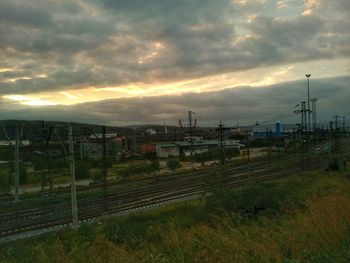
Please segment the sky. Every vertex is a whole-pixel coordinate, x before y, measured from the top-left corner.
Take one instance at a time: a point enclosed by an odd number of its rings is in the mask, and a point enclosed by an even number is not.
[[[165,119],[168,124],[175,125],[179,119],[185,119],[188,110],[194,111],[201,126],[213,126],[221,119],[231,126],[238,122],[245,124],[257,121],[278,120],[294,123],[300,117],[294,114],[295,105],[306,98],[306,74],[311,73],[310,82],[311,96],[318,99],[319,119],[326,121],[334,115],[350,115],[350,0],[344,0],[178,0],[10,0],[0,0],[0,119],[50,120],[83,122],[108,125],[161,124]]]

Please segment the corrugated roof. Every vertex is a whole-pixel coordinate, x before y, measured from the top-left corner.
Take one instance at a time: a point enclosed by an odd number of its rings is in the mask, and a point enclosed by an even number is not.
[[[155,143],[157,146],[158,147],[166,148],[169,147],[177,147],[177,145],[173,143]]]
[[[220,145],[220,141],[218,140],[202,140],[204,141],[194,142],[193,141],[192,146],[218,146]],[[232,140],[227,140],[223,142],[225,146],[240,146],[242,145],[238,142],[240,141]],[[177,145],[180,147],[189,147],[191,146],[190,142],[184,141],[177,141],[173,143]]]
[[[185,141],[178,141],[174,142],[174,144],[180,147],[184,147],[188,146],[188,148],[191,144],[189,142]]]

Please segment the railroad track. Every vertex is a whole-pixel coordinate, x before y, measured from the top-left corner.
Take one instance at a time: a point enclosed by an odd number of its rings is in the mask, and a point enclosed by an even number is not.
[[[169,187],[169,185],[174,186],[174,184],[187,183],[193,180],[198,180],[204,177],[208,174],[208,171],[203,171],[199,172],[194,172],[178,175],[173,177],[169,176],[165,177],[154,177],[157,179],[154,181],[150,181],[149,184],[141,187],[134,188],[134,189],[111,194],[109,194],[105,197],[100,196],[98,197],[93,197],[85,198],[82,200],[78,200],[78,206],[83,206],[87,203],[94,202],[100,202],[107,198],[122,198],[125,196],[135,195],[139,195],[146,191],[155,191],[161,187]],[[9,220],[11,216],[20,217],[27,215],[40,214],[49,210],[53,210],[55,211],[65,209],[67,206],[70,210],[70,199],[69,201],[54,205],[45,205],[39,208],[28,209],[21,211],[12,212],[8,212],[2,211],[0,218],[0,222],[4,222]],[[244,165],[232,168],[232,167],[227,168],[227,173],[241,173],[247,169],[248,165]],[[263,167],[260,163],[256,163],[251,166],[251,168]]]
[[[113,187],[117,185],[127,185],[135,183],[140,183],[144,182],[145,183],[160,179],[160,176],[149,176],[142,178],[133,179],[123,182],[108,182],[108,187]],[[101,189],[101,184],[93,184],[95,185],[81,186],[77,186],[77,193],[92,191],[97,191]],[[296,158],[300,157],[300,153],[294,154],[296,153],[290,153],[286,154],[282,154],[281,156],[271,156],[271,161],[276,161],[292,157]],[[11,194],[6,193],[2,195],[4,196],[0,196],[0,212],[2,206],[7,203],[11,203],[13,198]],[[54,189],[51,193],[53,195],[70,194],[70,187],[68,186],[66,187],[62,187]],[[175,175],[165,175],[161,176],[161,180],[172,180],[177,177],[183,177],[183,174],[179,174]],[[266,164],[266,161],[263,156],[259,156],[256,161],[252,165]],[[27,193],[22,197],[29,198],[35,196],[40,198],[41,192],[36,192],[34,193]],[[249,165],[241,165],[238,167],[233,164],[228,164],[227,169],[242,169]],[[207,168],[202,170],[186,173],[186,176],[198,174],[211,169],[212,168]],[[325,145],[314,146],[310,149],[309,153],[315,153],[317,149],[323,148],[321,147]]]
[[[144,191],[135,190],[127,192],[89,200],[85,200],[79,203],[79,221],[92,220],[103,215],[108,215],[130,211],[163,203],[199,195],[209,188],[208,184],[203,180],[203,174],[202,177],[193,177],[187,178],[187,181],[181,180],[170,185],[164,185],[142,190]],[[69,207],[65,205],[54,207],[50,210],[44,209],[32,209],[18,213],[10,213],[1,216],[0,239],[9,236],[29,231],[37,230],[68,225],[71,221],[70,202]],[[226,176],[226,185],[231,186],[239,186],[251,182],[265,180],[295,173],[300,168],[294,168],[268,169],[259,167],[261,169],[251,170],[250,172],[230,173]],[[186,185],[182,184],[186,181]]]
[[[148,183],[152,183],[158,181],[172,181],[175,179],[192,176],[201,175],[205,172],[211,171],[212,167],[206,167],[196,171],[189,172],[177,174],[169,174],[160,176],[158,175],[147,176],[142,178],[132,179],[127,181],[117,182],[107,182],[109,188],[112,188],[116,186],[129,186],[127,185],[133,186],[133,184]],[[99,184],[88,185],[84,186],[80,185],[77,186],[77,193],[92,191],[100,191],[102,186],[99,182]],[[64,187],[56,188],[50,193],[55,196],[63,194],[70,194],[70,186],[66,186]],[[0,197],[0,207],[8,204],[13,202],[13,198],[12,194],[6,193],[5,196]],[[245,169],[248,165],[244,164],[239,166],[234,166],[229,164],[227,167],[228,170],[237,171]],[[28,199],[32,197],[37,197],[42,198],[39,190],[38,192],[26,193],[22,198]],[[267,162],[259,160],[260,161],[255,161],[253,165],[260,165]]]
[[[172,181],[167,178],[150,185],[122,192],[110,194],[105,196],[86,198],[82,200],[78,200],[78,208],[90,205],[99,205],[105,201],[110,202],[111,199],[114,202],[125,202],[132,196],[138,198],[142,198],[144,194],[148,195],[151,193],[156,194],[160,191],[171,190],[179,186],[182,187],[184,184],[189,185],[193,185],[194,183],[203,181],[207,174],[208,173],[191,173],[183,175],[180,177],[174,177]],[[28,209],[21,211],[2,213],[0,217],[0,221],[5,223],[13,220],[14,219],[29,219],[32,217],[38,217],[46,213],[55,214],[61,213],[67,210],[70,214],[71,202],[65,202],[57,205],[51,205],[32,209]],[[228,173],[228,177],[236,176],[242,174],[247,174],[246,169],[249,165],[243,165],[238,167],[232,168],[229,167],[226,171]],[[250,169],[257,169],[250,171],[253,173],[258,170],[264,169],[265,166],[260,163],[250,165]]]

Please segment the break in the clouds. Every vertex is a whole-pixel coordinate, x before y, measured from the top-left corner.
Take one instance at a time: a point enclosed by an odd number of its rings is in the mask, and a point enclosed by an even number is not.
[[[188,93],[181,95],[168,95],[137,98],[124,98],[85,103],[68,106],[64,105],[31,107],[27,105],[15,105],[8,101],[1,107],[0,118],[9,117],[15,119],[38,120],[76,121],[97,124],[119,125],[138,124],[162,124],[164,119],[170,125],[176,125],[179,119],[186,119],[188,108],[195,112],[200,126],[216,126],[219,120],[223,120],[228,125],[234,125],[238,122],[247,125],[253,124],[257,121],[262,122],[271,122],[280,121],[284,123],[300,123],[300,117],[293,112],[299,108],[294,106],[306,98],[306,80],[259,87],[251,87],[247,86],[225,89],[220,91],[197,93]],[[311,84],[311,97],[317,97],[318,117],[318,122],[327,122],[335,115],[350,116],[350,91],[349,87],[350,77],[339,77],[337,78],[315,80]]]
[[[350,67],[350,5],[348,0],[329,1],[325,0],[184,0],[71,0],[57,1],[49,0],[0,0],[0,95],[5,100],[28,105],[73,105],[90,101],[100,101],[110,98],[116,98],[161,95],[173,95],[189,92],[204,92],[245,85],[260,86],[300,79],[310,71],[315,78],[348,76]],[[169,100],[179,98],[170,96]]]

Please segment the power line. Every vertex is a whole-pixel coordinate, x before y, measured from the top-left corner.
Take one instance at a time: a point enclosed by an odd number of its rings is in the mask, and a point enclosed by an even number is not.
[[[298,104],[294,106],[289,108],[288,110],[282,113],[277,115],[274,117],[270,119],[265,121],[259,122],[259,125],[262,125],[269,124],[276,121],[277,120],[286,119],[284,118],[291,117],[293,114],[293,112],[291,113],[292,110],[299,106],[299,104]]]

